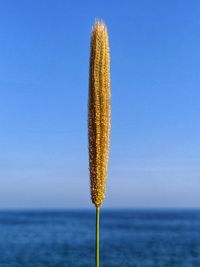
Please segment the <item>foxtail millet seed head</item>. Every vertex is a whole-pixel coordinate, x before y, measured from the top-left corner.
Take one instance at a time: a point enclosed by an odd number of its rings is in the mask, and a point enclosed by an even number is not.
[[[90,63],[89,86],[88,113],[88,130],[89,152],[90,183],[92,201],[96,207],[100,207],[104,199],[105,195],[109,153],[110,133],[110,60],[110,56],[108,36],[107,29],[104,23],[100,21],[97,21],[92,29],[90,51]]]

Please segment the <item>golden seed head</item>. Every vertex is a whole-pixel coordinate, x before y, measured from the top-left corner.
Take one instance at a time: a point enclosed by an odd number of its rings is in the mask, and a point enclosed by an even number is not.
[[[88,130],[89,152],[90,181],[91,189],[91,198],[96,207],[100,207],[105,197],[106,181],[107,174],[109,153],[110,133],[110,57],[108,37],[107,29],[104,23],[98,20],[93,27],[91,36],[90,57],[89,91],[88,108]]]

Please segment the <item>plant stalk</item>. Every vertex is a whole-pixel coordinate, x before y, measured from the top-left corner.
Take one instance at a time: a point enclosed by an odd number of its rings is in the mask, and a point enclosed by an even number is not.
[[[99,230],[100,226],[99,228],[100,224],[100,207],[96,207],[96,267],[99,267],[99,232],[100,232]]]

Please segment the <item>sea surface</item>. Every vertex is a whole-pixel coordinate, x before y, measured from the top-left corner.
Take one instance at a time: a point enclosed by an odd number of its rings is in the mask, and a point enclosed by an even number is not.
[[[200,210],[107,210],[102,208],[101,217],[101,267],[200,267]],[[0,211],[0,267],[94,267],[94,255],[95,211],[93,210],[67,210],[63,211],[59,210],[45,211]]]

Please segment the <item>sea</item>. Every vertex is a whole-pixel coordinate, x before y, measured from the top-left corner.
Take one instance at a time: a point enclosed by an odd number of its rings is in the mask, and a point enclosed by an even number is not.
[[[100,267],[200,267],[200,210],[190,209],[116,209],[106,209],[102,208],[100,220]],[[88,210],[28,210],[0,211],[0,267],[95,267],[95,209]]]

